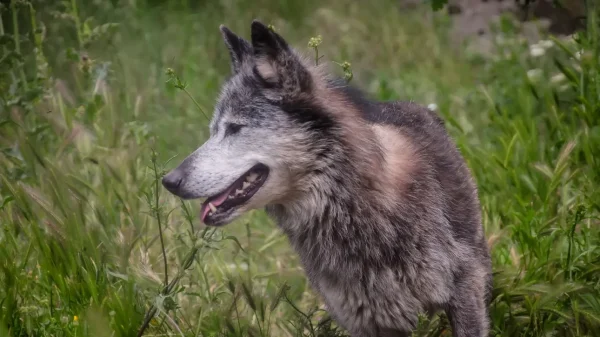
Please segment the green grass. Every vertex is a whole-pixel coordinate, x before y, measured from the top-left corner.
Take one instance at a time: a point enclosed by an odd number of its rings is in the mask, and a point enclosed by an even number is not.
[[[262,211],[255,211],[223,229],[206,229],[198,222],[198,203],[178,200],[163,190],[157,180],[208,137],[207,122],[195,103],[169,80],[166,69],[173,68],[201,109],[210,114],[220,86],[229,72],[229,58],[217,27],[222,23],[246,37],[253,17],[271,24],[292,44],[312,54],[306,43],[319,33],[324,39],[318,50],[327,62],[352,62],[353,84],[367,90],[373,98],[412,100],[425,105],[435,103],[478,181],[485,227],[494,262],[495,280],[491,316],[494,336],[600,336],[600,42],[598,9],[590,8],[586,30],[573,39],[557,40],[541,57],[530,56],[527,45],[515,36],[516,28],[506,19],[497,29],[504,38],[492,60],[465,54],[447,38],[449,18],[426,7],[411,13],[401,9],[394,0],[361,4],[348,0],[325,3],[318,1],[220,1],[189,5],[187,1],[92,1],[70,0],[52,4],[42,1],[15,1],[1,12],[0,72],[0,336],[135,336],[146,322],[146,336],[343,336],[328,319],[317,296],[309,288],[297,257],[281,233]],[[422,319],[417,336],[449,336],[446,318]],[[332,69],[343,76],[341,68],[333,64]]]

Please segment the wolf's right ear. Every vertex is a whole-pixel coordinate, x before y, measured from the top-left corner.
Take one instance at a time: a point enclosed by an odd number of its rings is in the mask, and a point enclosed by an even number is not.
[[[229,51],[231,59],[231,67],[233,73],[237,73],[241,67],[242,63],[248,58],[253,56],[252,47],[249,42],[233,33],[233,32],[223,25],[220,25],[220,30],[226,45]]]

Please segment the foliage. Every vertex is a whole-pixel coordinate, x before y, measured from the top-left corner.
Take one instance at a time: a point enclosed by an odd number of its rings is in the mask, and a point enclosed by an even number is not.
[[[262,211],[254,211],[222,230],[199,226],[196,205],[173,198],[158,183],[164,172],[208,137],[205,117],[230,66],[217,27],[222,22],[247,35],[251,18],[262,17],[297,46],[309,45],[317,63],[347,60],[331,69],[377,98],[412,100],[437,108],[476,176],[495,273],[491,316],[494,336],[595,336],[600,330],[600,162],[600,25],[597,8],[589,7],[586,31],[569,38],[553,38],[530,46],[518,37],[518,28],[508,19],[499,24],[493,60],[457,53],[446,36],[447,16],[425,8],[402,14],[396,1],[360,5],[348,0],[333,3],[264,0],[228,2],[94,1],[69,0],[56,2],[14,0],[0,9],[0,336],[133,336],[139,334],[185,336],[343,336],[308,286],[296,255]],[[450,336],[446,316],[421,317],[415,336]]]

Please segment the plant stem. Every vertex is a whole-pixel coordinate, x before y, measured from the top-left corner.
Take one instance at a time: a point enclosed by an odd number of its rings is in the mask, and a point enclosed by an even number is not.
[[[11,7],[13,26],[13,37],[15,45],[15,50],[17,54],[21,55],[20,41],[18,21],[18,11],[16,5],[16,0],[11,0]],[[25,73],[23,68],[23,64],[19,65],[19,70],[21,77],[22,84],[26,91],[28,87]]]
[[[32,33],[35,47],[34,50],[36,55],[35,60],[35,73],[33,77],[35,86],[39,84],[40,61],[42,53],[43,53],[42,44],[41,38],[38,38],[37,29],[35,10],[32,4],[29,2],[29,10],[31,25]]]
[[[307,322],[313,337],[315,335],[315,331],[310,317],[302,311],[288,298],[287,293],[284,292],[283,296],[287,303],[298,313],[304,318],[305,318]]]
[[[199,104],[188,91],[188,90],[184,88],[180,89],[183,90],[193,102],[205,117],[206,119],[210,121],[210,119],[208,116]]]
[[[143,323],[138,332],[137,337],[141,337],[147,328],[154,315],[156,314],[157,310],[153,305],[150,310],[147,312]]]
[[[163,236],[161,219],[159,207],[159,182],[160,176],[159,178],[158,170],[156,164],[156,154],[153,150],[152,159],[155,176],[155,215],[157,219],[159,230],[159,236],[163,255],[164,269],[164,277],[165,279],[164,282],[166,288],[169,284],[168,279],[168,266],[166,253]]]
[[[195,232],[193,223],[191,219],[192,219],[190,212],[187,207],[183,199],[180,199],[182,209],[184,210],[186,220],[187,220],[190,226],[190,235],[193,236]],[[193,237],[193,241],[195,242],[196,237]]]
[[[78,14],[77,1],[78,0],[71,0],[71,13],[75,22],[76,28],[76,32],[79,49],[81,50],[83,46],[82,47],[81,26],[81,22]]]
[[[155,174],[156,201],[155,212],[158,221],[159,229],[159,234],[163,256],[165,272],[165,283],[163,289],[159,292],[165,295],[169,294],[175,287],[185,272],[185,270],[191,266],[186,264],[183,269],[179,270],[175,277],[168,284],[167,264],[166,253],[162,233],[162,223],[160,219],[160,214],[158,206],[159,198],[158,196],[159,186],[158,182],[159,178],[158,170],[156,164],[156,153],[153,151],[152,157],[153,167]],[[151,320],[156,314],[158,310],[153,304],[146,314],[143,322],[138,331],[137,337],[142,337],[149,325]],[[195,247],[184,261],[194,261],[200,249],[199,247]],[[182,200],[182,207],[184,208],[184,212],[189,216],[189,212]],[[211,233],[211,237],[215,230],[216,232],[216,227]],[[204,240],[205,235],[201,236]],[[209,286],[207,282],[207,290]]]

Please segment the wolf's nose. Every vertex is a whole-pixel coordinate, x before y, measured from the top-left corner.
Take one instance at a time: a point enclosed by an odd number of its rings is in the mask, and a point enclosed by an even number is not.
[[[182,176],[180,174],[177,170],[174,170],[163,177],[162,182],[163,186],[172,193],[176,194],[177,191],[179,187],[180,187],[183,180]]]

